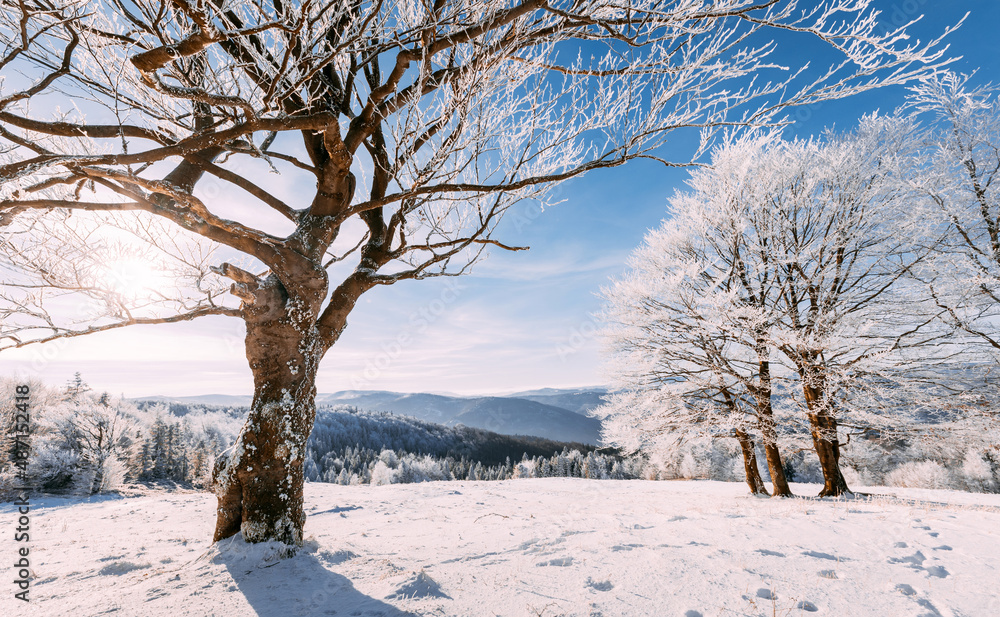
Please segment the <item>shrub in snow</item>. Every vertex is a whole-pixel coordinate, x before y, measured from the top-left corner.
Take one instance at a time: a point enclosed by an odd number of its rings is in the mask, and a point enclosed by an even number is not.
[[[701,461],[696,460],[692,452],[685,452],[682,458],[679,467],[679,477],[685,479],[704,479],[709,477]]]
[[[893,486],[913,488],[940,489],[953,488],[953,478],[951,473],[939,463],[934,461],[906,462],[888,474],[885,479],[885,483],[889,486]]]
[[[967,450],[961,469],[964,476],[965,484],[967,489],[974,492],[995,492],[999,484],[989,461],[985,459],[981,453],[971,448]]]
[[[815,452],[811,451],[800,451],[785,458],[784,463],[785,476],[791,481],[805,483],[817,483],[822,484],[824,480],[823,472]]]
[[[379,456],[379,461],[385,465],[390,469],[396,469],[399,465],[399,458],[393,450],[383,450]]]
[[[385,461],[380,459],[375,464],[371,471],[371,479],[370,483],[373,485],[385,485],[392,484],[395,475],[395,471],[389,467]]]
[[[69,489],[80,466],[80,455],[76,452],[64,449],[51,442],[44,443],[34,451],[29,466],[29,474],[41,489],[49,491],[59,491]]]
[[[859,470],[852,466],[842,464],[841,469],[846,481],[849,486],[871,486],[880,484],[880,482],[875,480],[866,470]]]
[[[117,456],[112,456],[105,459],[91,486],[91,493],[100,493],[113,491],[119,489],[125,484],[129,471],[125,462]]]

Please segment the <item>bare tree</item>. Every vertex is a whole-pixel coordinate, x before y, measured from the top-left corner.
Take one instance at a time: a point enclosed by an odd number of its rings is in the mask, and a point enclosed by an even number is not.
[[[6,274],[1,339],[6,347],[137,324],[175,322],[210,315],[236,316],[246,324],[246,352],[256,386],[244,433],[219,466],[217,540],[241,532],[247,541],[301,542],[303,449],[314,419],[315,378],[320,361],[343,331],[360,295],[378,285],[464,272],[486,248],[518,249],[492,236],[499,220],[515,202],[545,198],[548,187],[588,172],[642,158],[687,165],[701,153],[669,153],[666,140],[677,129],[702,130],[702,147],[723,127],[774,124],[788,108],[909,81],[941,60],[939,41],[907,44],[904,29],[881,33],[869,0],[828,0],[800,9],[794,0],[686,0],[678,2],[483,0],[304,2],[108,0],[10,0],[0,12],[4,89],[0,99],[0,206]],[[825,71],[784,71],[769,58],[776,46],[769,33],[820,39],[842,58]],[[136,270],[132,278],[158,278],[133,263],[154,264],[174,282],[145,289],[115,284],[114,272]],[[284,194],[266,182],[268,169],[288,174],[295,189]],[[82,311],[67,307],[67,295],[91,299]],[[207,189],[231,185],[229,201]]]

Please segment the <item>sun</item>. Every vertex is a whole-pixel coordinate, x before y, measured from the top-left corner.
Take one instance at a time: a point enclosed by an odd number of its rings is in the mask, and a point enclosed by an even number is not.
[[[116,294],[131,299],[136,299],[149,296],[163,284],[163,275],[152,267],[148,261],[137,259],[120,259],[106,264],[102,277],[104,285]]]

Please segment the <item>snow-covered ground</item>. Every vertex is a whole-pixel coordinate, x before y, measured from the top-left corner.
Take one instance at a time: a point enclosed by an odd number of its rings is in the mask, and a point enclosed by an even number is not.
[[[36,498],[32,515],[34,580],[31,605],[13,600],[14,584],[5,582],[0,615],[23,615],[163,617],[341,615],[547,616],[563,615],[653,617],[820,615],[844,617],[994,617],[1000,615],[1000,496],[903,489],[874,489],[897,496],[862,500],[764,499],[748,497],[745,485],[734,483],[540,479],[499,482],[444,482],[383,486],[307,485],[307,548],[292,559],[278,559],[274,545],[247,545],[237,537],[214,547],[210,544],[215,499],[207,493],[153,493],[134,497]],[[14,544],[5,531],[2,560],[14,558]],[[12,505],[1,505],[0,520],[14,522]],[[792,485],[799,494],[815,494],[818,486]]]

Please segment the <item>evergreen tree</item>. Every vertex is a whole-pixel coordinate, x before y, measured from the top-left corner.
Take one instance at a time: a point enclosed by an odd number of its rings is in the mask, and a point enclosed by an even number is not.
[[[76,402],[87,392],[92,389],[83,380],[80,372],[75,372],[73,378],[68,381],[64,391],[64,400]]]

